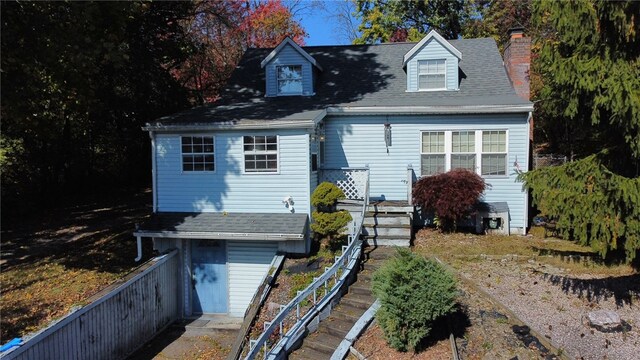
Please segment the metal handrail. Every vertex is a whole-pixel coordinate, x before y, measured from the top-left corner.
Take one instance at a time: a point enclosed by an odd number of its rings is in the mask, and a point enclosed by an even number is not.
[[[356,266],[361,253],[362,242],[360,238],[363,223],[368,204],[369,186],[369,181],[367,177],[365,189],[365,198],[359,219],[352,222],[353,226],[348,237],[348,245],[343,247],[343,251],[332,266],[325,269],[324,273],[303,290],[285,306],[281,310],[271,322],[264,322],[265,329],[256,340],[250,340],[250,349],[245,359],[252,360],[263,350],[263,359],[276,359],[281,352],[287,350],[288,346],[295,341],[302,335],[307,324],[333,299]],[[286,317],[296,308],[296,323],[283,335],[283,323]],[[313,293],[314,303],[305,315],[300,318],[300,303],[308,298]],[[280,329],[280,340],[268,350],[267,341],[276,329]],[[317,302],[317,291],[320,287],[324,287],[325,295]],[[327,283],[333,276],[335,284],[327,292]],[[338,279],[337,274],[340,269],[344,270]]]

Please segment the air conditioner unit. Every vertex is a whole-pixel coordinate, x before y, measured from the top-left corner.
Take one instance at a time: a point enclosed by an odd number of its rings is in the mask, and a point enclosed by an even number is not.
[[[510,223],[509,208],[507,202],[494,202],[492,203],[482,203],[478,208],[476,215],[476,232],[479,233],[510,235]]]

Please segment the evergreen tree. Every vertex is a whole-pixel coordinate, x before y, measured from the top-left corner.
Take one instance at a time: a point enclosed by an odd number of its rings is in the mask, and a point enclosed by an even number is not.
[[[578,0],[574,1],[556,1],[545,0],[533,2],[533,16],[535,27],[546,30],[535,39],[538,50],[534,64],[535,70],[541,73],[543,86],[537,97],[537,112],[544,121],[541,125],[552,150],[566,154],[573,158],[581,158],[594,153],[601,153],[605,165],[612,170],[625,176],[637,176],[640,156],[640,2],[619,2]]]
[[[561,236],[568,239],[573,239],[584,245],[590,246],[604,258],[612,251],[620,251],[629,262],[637,258],[640,250],[640,178],[629,179],[611,172],[604,167],[595,154],[586,158],[568,163],[562,166],[543,168],[521,174],[520,178],[531,192],[533,200],[540,211],[547,216],[558,219],[557,225]]]

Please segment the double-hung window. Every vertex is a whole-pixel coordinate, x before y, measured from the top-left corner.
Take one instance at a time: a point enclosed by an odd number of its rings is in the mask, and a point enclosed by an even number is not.
[[[278,172],[278,137],[274,135],[272,136],[243,136],[244,160],[244,164],[245,172],[252,173],[261,173],[259,172],[273,173]]]
[[[443,59],[437,59],[433,60],[418,60],[418,90],[441,90],[446,89],[446,61]]]
[[[421,166],[421,171],[422,175],[432,175],[444,172],[446,171],[445,135],[445,131],[430,131],[422,133]]]
[[[507,130],[462,130],[460,131],[422,131],[421,136],[421,176],[428,176],[459,168],[466,169],[477,173],[482,176],[507,176]]]
[[[482,157],[481,159],[482,163],[481,175],[506,175],[507,160],[506,131],[502,130],[496,131],[482,131]]]
[[[302,65],[288,65],[286,66],[276,66],[277,76],[277,90],[279,95],[299,95],[303,93]]]
[[[456,131],[452,133],[451,167],[452,169],[459,168],[467,169],[472,171],[476,171],[475,131]]]
[[[215,171],[214,138],[213,136],[212,136],[181,136],[182,168],[184,172],[205,171]]]

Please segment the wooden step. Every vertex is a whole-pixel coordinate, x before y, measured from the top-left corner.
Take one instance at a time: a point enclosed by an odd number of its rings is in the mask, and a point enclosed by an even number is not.
[[[366,244],[370,246],[388,246],[409,247],[411,243],[411,236],[393,236],[379,235],[373,236],[367,235],[362,237]]]
[[[373,296],[362,294],[349,294],[344,297],[340,302],[348,305],[366,310],[372,305],[375,300]]]
[[[341,316],[347,319],[351,320],[355,323],[366,310],[347,304],[341,303],[335,308],[336,316]]]
[[[348,320],[338,318],[334,315],[322,321],[322,322],[317,331],[321,333],[322,332],[328,333],[332,335],[337,337],[344,338],[351,329],[354,323]]]
[[[378,225],[373,227],[367,226],[363,227],[362,232],[362,236],[383,236],[406,237],[411,237],[411,233],[412,229],[410,225]]]
[[[364,220],[364,226],[387,225],[402,225],[411,226],[411,217],[406,214],[385,214],[367,213]]]
[[[387,205],[371,204],[367,207],[369,212],[380,213],[388,213],[413,214],[414,210],[414,207],[409,205]]]
[[[327,353],[325,352],[321,352],[309,347],[303,347],[299,349],[288,355],[288,359],[293,360],[319,360],[330,359],[332,354]]]
[[[329,354],[329,356],[333,353],[340,343],[344,337],[340,337],[324,332],[316,332],[306,338],[301,349],[310,348],[316,351]]]

